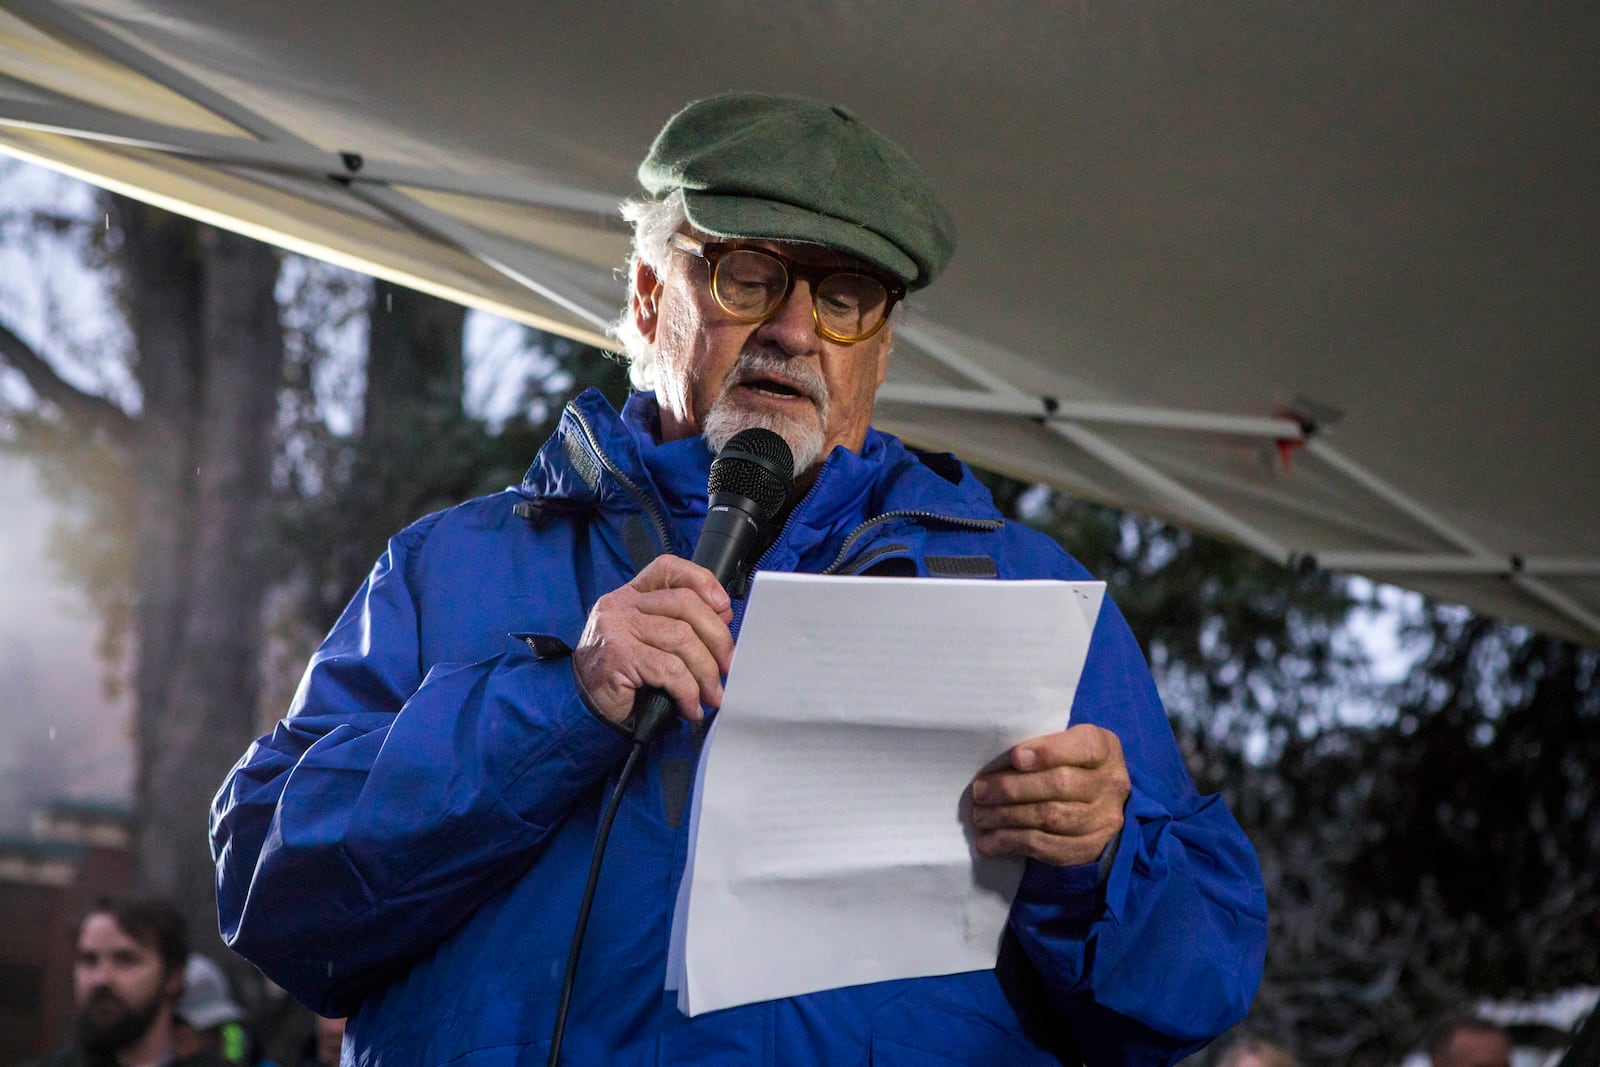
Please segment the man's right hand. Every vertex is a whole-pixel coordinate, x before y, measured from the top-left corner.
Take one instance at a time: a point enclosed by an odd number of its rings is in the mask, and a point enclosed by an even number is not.
[[[723,696],[722,678],[731,665],[734,644],[730,629],[732,609],[728,595],[710,571],[678,556],[664,555],[656,558],[628,583],[600,598],[593,606],[573,657],[574,671],[591,707],[610,721],[621,724],[630,714],[637,689],[654,686],[667,692],[685,719],[696,722],[702,717],[701,704],[717,708]]]

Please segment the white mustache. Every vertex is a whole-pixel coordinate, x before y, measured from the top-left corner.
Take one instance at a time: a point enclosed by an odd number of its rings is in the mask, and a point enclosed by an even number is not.
[[[769,377],[790,385],[824,411],[828,402],[828,388],[825,380],[819,371],[808,363],[780,355],[767,348],[753,348],[744,350],[724,380],[724,389],[749,381],[764,377]]]

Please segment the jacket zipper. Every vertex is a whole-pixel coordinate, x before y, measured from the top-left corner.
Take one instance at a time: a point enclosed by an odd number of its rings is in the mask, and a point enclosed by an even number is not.
[[[903,509],[885,513],[868,520],[857,526],[844,540],[833,562],[821,573],[826,575],[838,573],[846,561],[849,553],[859,539],[873,527],[894,519],[909,518],[924,522],[934,522],[982,531],[993,531],[1005,525],[1002,519],[983,519],[955,516],[915,509]]]
[[[753,579],[755,573],[763,568],[765,562],[784,539],[794,520],[794,516],[801,508],[803,500],[791,508],[778,534],[771,542],[761,556],[749,570],[748,575]],[[733,618],[730,630],[737,641],[748,597],[733,600]],[[829,475],[829,468],[825,463],[807,495],[815,491]]]
[[[890,542],[868,550],[852,558],[848,566],[848,574],[859,576],[874,565],[887,559],[899,556],[910,557],[909,545],[903,542]],[[845,570],[841,567],[841,573]]]
[[[651,521],[663,553],[671,553],[673,549],[669,528],[653,496],[643,490],[627,477],[601,447],[591,426],[580,410],[575,406],[569,409],[582,431],[585,441],[591,452],[616,481],[629,493],[645,512]]]
[[[993,531],[1005,526],[1004,520],[971,518],[915,509],[901,509],[879,515],[860,524],[847,535],[832,563],[821,574],[828,575],[839,573],[848,558],[848,553],[869,530],[888,521],[905,518],[926,522],[933,522],[982,531]],[[762,569],[762,564],[783,540],[799,507],[796,505],[779,534],[752,571]],[[733,633],[737,639],[746,601],[737,599],[734,603],[734,616]],[[825,466],[812,488],[813,493],[827,476],[828,470]]]
[[[902,509],[884,513],[860,524],[847,535],[832,563],[820,573],[827,575],[836,574],[847,560],[849,552],[868,531],[888,521],[905,518],[925,522],[932,522],[981,531],[993,531],[1004,526],[1004,520],[956,516],[918,509]],[[581,429],[590,451],[619,484],[630,494],[648,516],[663,552],[671,553],[672,547],[669,529],[654,498],[625,475],[599,444],[592,427],[581,411],[572,407],[571,412]],[[798,505],[791,513],[779,533],[752,571],[761,569],[762,563],[783,540],[792,522]],[[746,601],[741,599],[734,602],[733,632],[736,637]],[[811,488],[811,493],[815,491],[829,473],[825,467]]]

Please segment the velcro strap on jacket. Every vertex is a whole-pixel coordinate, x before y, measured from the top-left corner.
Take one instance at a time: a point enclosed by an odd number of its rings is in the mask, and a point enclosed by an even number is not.
[[[994,578],[998,576],[997,565],[992,557],[985,555],[955,556],[942,556],[928,555],[924,561],[930,575],[937,577],[962,578]]]
[[[591,491],[598,491],[601,479],[601,465],[582,443],[579,433],[569,430],[562,434],[561,443],[564,456]]]

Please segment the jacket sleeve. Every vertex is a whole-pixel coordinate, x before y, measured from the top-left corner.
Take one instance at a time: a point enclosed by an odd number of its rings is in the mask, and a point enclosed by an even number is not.
[[[1056,868],[1030,861],[1012,910],[1011,928],[1058,1010],[1065,1014],[1072,1041],[1087,1066],[1173,1064],[1245,1016],[1259,984],[1266,951],[1266,901],[1256,853],[1220,797],[1199,795],[1181,757],[1146,663],[1120,612],[1107,599],[1096,628],[1073,710],[1073,721],[1097,724],[1118,734],[1133,783],[1121,836],[1109,865]]]
[[[626,742],[579,703],[567,659],[545,662],[516,649],[476,663],[421,664],[417,607],[407,577],[407,566],[426,538],[432,520],[424,520],[397,536],[308,666],[288,717],[250,748],[227,776],[212,806],[211,827],[221,933],[228,944],[304,1003],[328,1014],[347,1014],[374,976],[429,949],[483,901],[526,869],[562,816],[626,754]]]

